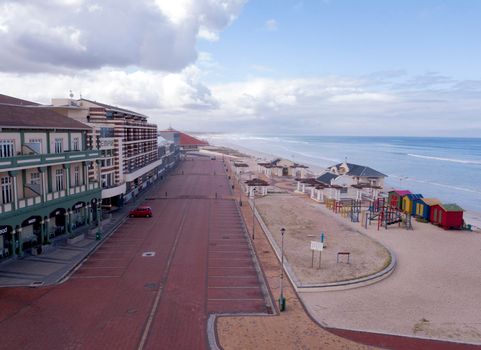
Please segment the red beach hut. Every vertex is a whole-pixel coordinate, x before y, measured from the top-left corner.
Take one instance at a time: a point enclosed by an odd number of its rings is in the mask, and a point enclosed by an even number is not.
[[[463,223],[463,209],[455,204],[436,204],[431,207],[430,218],[431,223],[435,224],[444,228],[445,229],[462,229]]]
[[[402,198],[406,195],[411,194],[411,192],[407,190],[394,190],[389,192],[388,197],[388,205],[392,208],[402,209]]]

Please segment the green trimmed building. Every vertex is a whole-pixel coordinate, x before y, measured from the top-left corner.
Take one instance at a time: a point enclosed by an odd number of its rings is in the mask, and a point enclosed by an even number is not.
[[[100,215],[101,192],[94,165],[100,158],[100,151],[92,149],[91,141],[86,137],[91,128],[80,122],[63,116],[45,107],[28,101],[21,100],[0,94],[0,258],[22,255],[27,251],[34,253],[40,252],[42,246],[49,243],[57,236],[71,237],[97,223]]]

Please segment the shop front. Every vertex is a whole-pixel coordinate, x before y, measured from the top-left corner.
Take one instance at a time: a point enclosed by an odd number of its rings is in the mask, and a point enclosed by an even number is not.
[[[4,225],[0,225],[0,259],[2,259],[11,255],[12,253],[11,234],[13,229],[12,226]]]
[[[72,206],[72,209],[70,219],[72,231],[87,224],[87,210],[86,203],[84,202],[77,202],[76,204]]]
[[[36,248],[41,245],[42,241],[42,216],[32,216],[22,222],[21,229],[19,230],[18,237],[20,252],[24,251],[28,251]]]
[[[56,209],[50,213],[49,217],[48,228],[48,237],[49,239],[64,234],[66,231],[65,222],[66,224],[66,210],[63,208],[58,208]]]

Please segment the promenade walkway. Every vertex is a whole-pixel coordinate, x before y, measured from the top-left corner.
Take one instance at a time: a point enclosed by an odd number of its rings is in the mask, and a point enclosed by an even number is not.
[[[200,159],[182,162],[176,173],[168,177],[165,182],[149,191],[144,203],[152,207],[155,217],[129,219],[114,232],[70,277],[66,282],[59,285],[36,288],[0,288],[0,321],[3,331],[2,348],[19,349],[208,349],[207,321],[210,313],[243,313],[268,314],[269,302],[259,281],[241,219],[233,199],[222,162],[199,157]]]

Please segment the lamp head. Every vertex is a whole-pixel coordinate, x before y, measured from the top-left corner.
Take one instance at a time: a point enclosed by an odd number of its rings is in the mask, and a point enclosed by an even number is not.
[[[286,230],[284,229],[286,228],[281,228],[281,233],[283,236]]]

